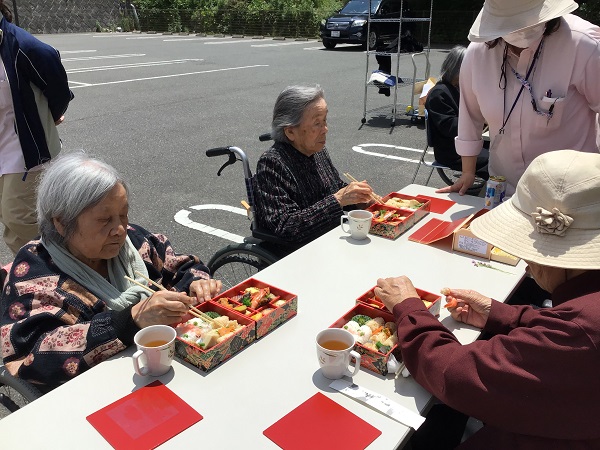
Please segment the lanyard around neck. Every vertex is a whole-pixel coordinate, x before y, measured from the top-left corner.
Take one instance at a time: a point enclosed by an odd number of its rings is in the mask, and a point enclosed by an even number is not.
[[[524,79],[524,82],[521,82],[521,87],[506,118],[503,122],[502,126],[499,131],[499,134],[504,134],[504,129],[523,91],[525,87],[525,83],[528,82],[530,76],[535,66],[541,52],[545,38],[543,37],[538,46],[534,54],[532,62],[530,67]],[[505,59],[503,63],[504,66],[507,62]]]

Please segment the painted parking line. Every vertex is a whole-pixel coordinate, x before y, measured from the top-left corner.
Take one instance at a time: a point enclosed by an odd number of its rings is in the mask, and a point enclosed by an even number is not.
[[[244,241],[244,237],[207,225],[194,221],[189,218],[191,211],[183,209],[177,212],[174,217],[174,220],[178,223],[189,228],[228,240],[237,243],[241,243]],[[232,213],[246,216],[246,210],[241,208],[233,207],[228,205],[216,204],[206,204],[202,205],[195,205],[188,208],[195,210],[220,210],[227,211]]]
[[[367,144],[360,144],[352,147],[353,151],[360,153],[378,157],[391,159],[418,164],[420,159],[415,159],[398,156],[394,154],[387,154],[366,150],[364,148],[373,147],[381,147],[387,149],[394,149],[402,151],[407,151],[422,154],[423,149],[419,149],[400,146],[385,144],[365,143]]]
[[[83,53],[90,53],[98,51],[96,50],[63,50],[59,52],[62,55],[66,54]]]
[[[117,55],[113,55],[93,56],[84,57],[64,58],[60,61],[64,62],[87,61],[92,60],[115,59],[124,58],[139,57],[146,56],[146,54],[121,54]]]
[[[89,83],[76,82],[71,80],[68,80],[69,85],[74,84],[75,84],[79,86],[74,86],[71,88],[76,87],[85,87],[89,85]]]
[[[156,39],[162,39],[165,37],[162,35],[156,35],[152,36],[145,36],[131,37],[127,37],[126,40],[137,40]]]
[[[251,47],[275,47],[279,46],[300,45],[307,45],[307,41],[294,41],[292,42],[282,42],[266,44],[259,44],[251,45]]]
[[[126,64],[122,64],[109,66],[101,66],[67,70],[66,72],[69,74],[76,73],[81,73],[101,71],[111,70],[126,69],[141,67],[160,66],[164,65],[181,64],[192,61],[194,62],[203,61],[203,59],[180,59],[182,60],[159,61],[139,63]]]
[[[165,75],[152,77],[146,77],[133,79],[113,81],[107,82],[97,83],[93,83],[82,86],[73,86],[72,89],[76,88],[85,87],[101,86],[106,85],[119,84],[140,81],[154,80],[156,79],[173,78],[177,77],[212,73],[228,71],[234,70],[253,69],[251,68],[269,67],[269,65],[252,65],[248,66],[232,67],[230,68],[216,69],[201,71],[186,73]]]
[[[252,40],[248,40],[245,39],[241,40],[232,40],[218,41],[204,42],[205,45],[210,45],[229,44],[244,43],[248,43],[255,42]]]
[[[206,38],[198,37],[194,38],[177,38],[163,39],[163,42],[174,42],[197,41],[202,41],[206,40]]]

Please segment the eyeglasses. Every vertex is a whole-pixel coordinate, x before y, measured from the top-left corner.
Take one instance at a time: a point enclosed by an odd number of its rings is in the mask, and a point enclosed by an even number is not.
[[[516,77],[523,86],[529,91],[531,98],[531,102],[534,112],[539,115],[546,117],[548,121],[553,117],[554,102],[547,112],[542,110],[538,109],[531,84],[528,80],[524,79],[523,76],[516,72],[514,68],[509,64],[511,70]]]

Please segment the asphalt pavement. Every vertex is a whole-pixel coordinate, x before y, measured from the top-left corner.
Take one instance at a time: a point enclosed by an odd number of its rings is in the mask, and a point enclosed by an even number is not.
[[[317,40],[308,41],[122,33],[98,34],[37,35],[60,51],[75,96],[59,129],[65,151],[82,149],[105,160],[119,169],[130,184],[130,221],[168,236],[177,251],[196,254],[206,261],[220,248],[235,239],[249,234],[249,222],[237,209],[245,195],[241,165],[231,166],[218,178],[217,171],[223,161],[217,158],[208,159],[203,152],[210,147],[235,145],[247,151],[253,170],[259,155],[269,145],[258,141],[258,135],[269,130],[273,104],[279,92],[289,84],[319,84],[324,88],[329,110],[328,148],[337,169],[369,182],[380,195],[395,191],[410,183],[416,167],[415,160],[426,143],[423,121],[411,121],[401,106],[395,128],[390,127],[393,96],[378,95],[376,88],[368,87],[367,109],[382,108],[366,114],[366,123],[362,125],[367,55],[358,46],[339,46],[334,50],[326,50]],[[431,75],[436,76],[448,50],[435,48],[430,52]],[[401,55],[399,74],[405,79],[412,77],[413,67],[411,55]],[[412,83],[398,89],[399,104],[410,104]],[[7,262],[12,257],[2,242],[0,246],[0,261]],[[417,78],[425,75],[424,58],[417,58]],[[444,185],[435,172],[429,184],[440,187]],[[424,183],[428,170],[422,168],[417,181]],[[375,69],[375,58],[370,56],[369,72]],[[221,231],[200,231],[204,224]]]

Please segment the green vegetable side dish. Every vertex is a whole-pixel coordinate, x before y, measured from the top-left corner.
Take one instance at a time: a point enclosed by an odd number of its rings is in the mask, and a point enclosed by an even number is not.
[[[214,319],[221,316],[220,315],[220,314],[214,311],[207,311],[205,314],[212,319]]]
[[[353,316],[351,320],[356,322],[361,326],[365,325],[369,320],[372,320],[372,318],[366,315],[358,314],[360,315],[357,315]]]
[[[251,305],[251,294],[249,293],[245,293],[240,300],[240,303],[246,306],[246,307],[250,307]]]

